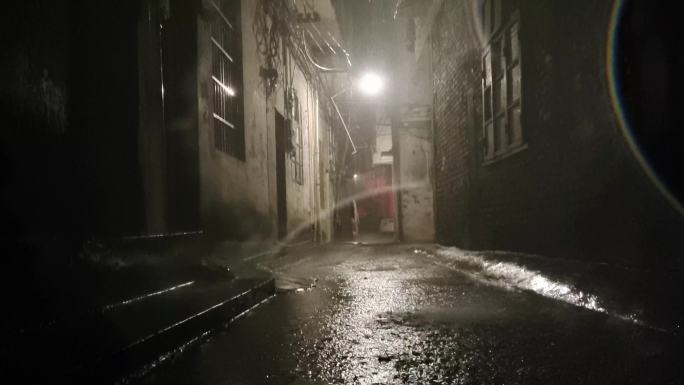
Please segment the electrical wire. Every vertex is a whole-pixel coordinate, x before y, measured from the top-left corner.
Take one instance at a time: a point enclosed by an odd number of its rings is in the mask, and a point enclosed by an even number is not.
[[[268,98],[273,94],[281,79],[286,92],[293,87],[294,65],[299,68],[307,81],[315,88],[320,90],[329,95],[329,87],[323,80],[320,73],[345,72],[352,65],[348,53],[334,38],[330,32],[326,31],[345,56],[347,68],[333,68],[322,65],[315,60],[311,54],[307,40],[306,31],[310,34],[315,43],[323,50],[309,30],[300,26],[295,12],[297,5],[295,1],[281,0],[258,0],[257,6],[253,22],[253,27],[258,53],[263,59],[263,65],[260,72],[262,84]],[[333,97],[328,99],[339,117],[353,150],[352,154],[357,152],[348,128]],[[313,26],[333,54],[338,54],[319,30]],[[304,0],[304,9],[315,12],[312,0]],[[290,102],[286,96],[285,101],[286,114],[291,114]]]
[[[308,43],[307,45],[306,40],[304,40],[304,46],[306,55],[309,61],[316,67],[322,71],[329,72],[343,72],[347,70],[346,68],[338,68],[326,67],[319,64],[312,58],[308,48]]]

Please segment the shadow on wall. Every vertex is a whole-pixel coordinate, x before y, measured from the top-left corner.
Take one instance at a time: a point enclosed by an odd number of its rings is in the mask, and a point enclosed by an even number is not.
[[[269,217],[259,212],[253,207],[247,203],[239,204],[217,204],[218,208],[215,208],[205,215],[204,225],[208,239],[216,241],[221,240],[226,240],[243,241],[260,238],[264,239],[272,236],[272,225]]]

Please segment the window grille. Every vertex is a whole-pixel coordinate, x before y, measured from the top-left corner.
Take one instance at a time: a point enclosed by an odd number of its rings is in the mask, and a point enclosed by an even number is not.
[[[213,90],[213,115],[214,145],[216,149],[241,160],[245,160],[245,143],[243,115],[242,75],[240,13],[240,0],[213,0],[211,2],[212,12],[210,25],[211,31],[212,62],[211,83]]]
[[[296,92],[293,88],[290,93],[290,103],[292,122],[291,126],[292,132],[292,152],[290,156],[292,173],[291,172],[292,178],[297,184],[303,185],[304,180],[303,159],[303,132],[301,118],[301,104]]]

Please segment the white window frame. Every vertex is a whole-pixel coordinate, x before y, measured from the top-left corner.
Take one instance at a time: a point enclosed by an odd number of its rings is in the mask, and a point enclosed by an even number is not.
[[[497,19],[494,23],[490,22],[485,23],[491,27],[490,39],[482,55],[482,71],[483,123],[481,137],[484,163],[488,164],[517,153],[527,147],[522,126],[521,57],[519,31],[520,22],[519,11],[513,11],[505,22],[501,24],[500,5],[499,0],[487,1],[486,11],[496,10],[491,17]]]

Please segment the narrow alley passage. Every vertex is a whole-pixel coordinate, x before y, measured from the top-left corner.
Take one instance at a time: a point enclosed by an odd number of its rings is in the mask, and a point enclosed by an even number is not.
[[[0,380],[3,384],[280,385],[366,384],[684,384],[684,306],[684,112],[677,96],[684,86],[684,25],[676,4],[642,0],[8,0],[0,12],[0,251],[3,274],[0,280]]]
[[[153,370],[140,380],[144,384],[375,384],[404,383],[427,384],[625,384],[678,383],[683,375],[677,352],[681,347],[680,340],[669,334],[651,330],[613,317],[542,297],[528,291],[508,290],[475,281],[458,271],[439,266],[407,245],[354,245],[349,242],[268,259],[262,263],[276,273],[279,296],[230,325],[228,329],[205,340]]]

